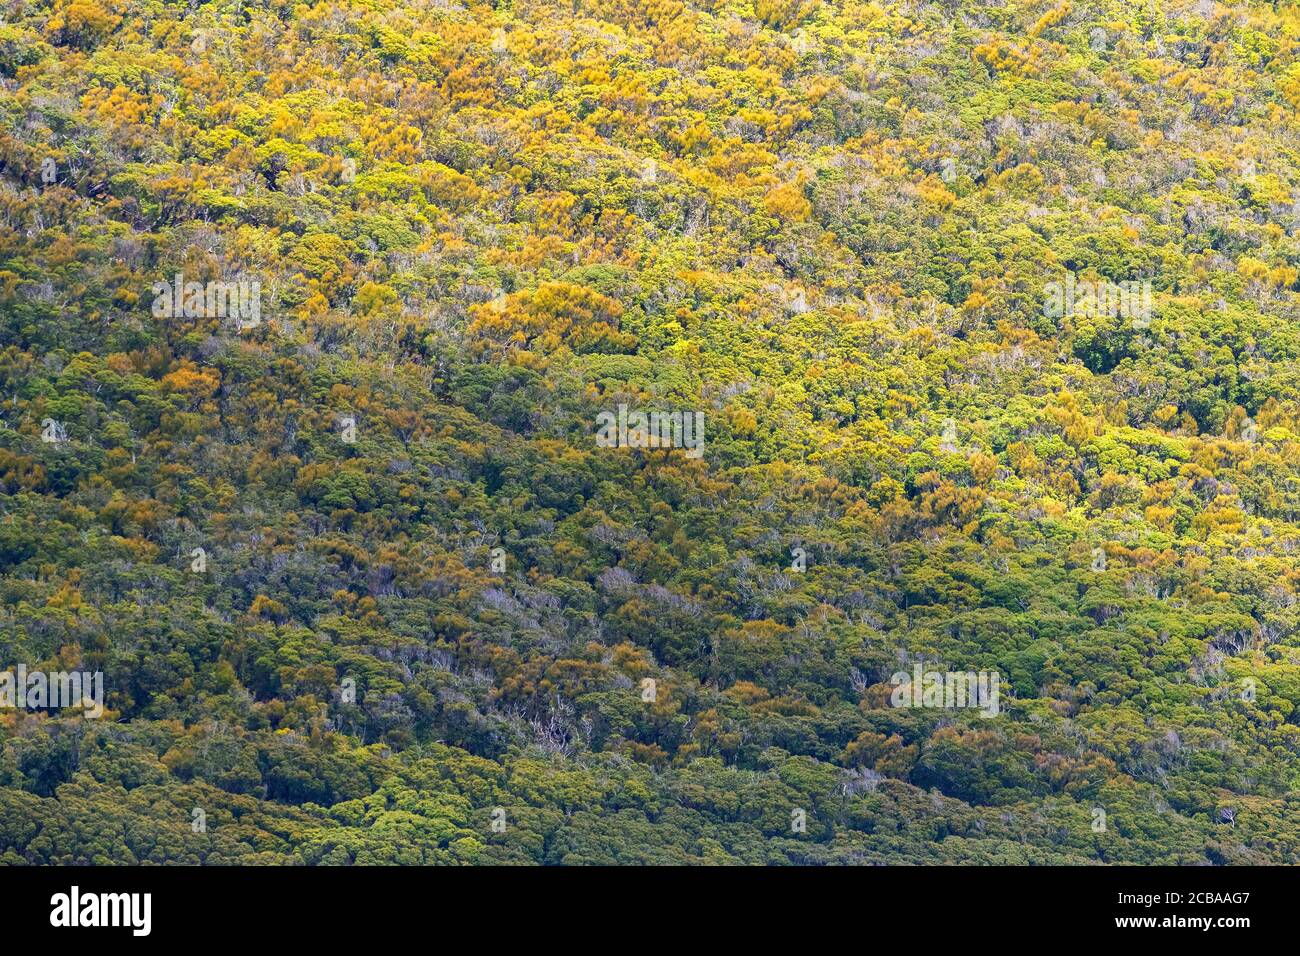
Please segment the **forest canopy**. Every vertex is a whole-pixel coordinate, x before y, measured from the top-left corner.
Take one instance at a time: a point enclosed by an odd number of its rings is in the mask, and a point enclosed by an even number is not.
[[[167,0],[0,0],[0,668],[103,674],[103,716],[63,706],[0,706],[0,863],[674,863],[1300,863],[1300,165],[1300,4],[1201,0],[498,0]],[[895,693],[916,670],[997,677],[995,713]]]

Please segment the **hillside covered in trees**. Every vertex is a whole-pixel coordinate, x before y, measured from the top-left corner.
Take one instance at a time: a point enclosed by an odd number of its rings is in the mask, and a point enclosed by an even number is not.
[[[103,672],[103,716],[50,707],[0,707],[0,863],[1146,863],[1300,863],[1300,4],[1201,0],[498,0],[0,0],[0,669]],[[896,704],[894,675],[921,667],[1000,676],[998,712]],[[600,417],[622,407],[687,414],[697,444],[640,448],[598,440]],[[1147,288],[1148,308],[1115,310],[1090,289]]]

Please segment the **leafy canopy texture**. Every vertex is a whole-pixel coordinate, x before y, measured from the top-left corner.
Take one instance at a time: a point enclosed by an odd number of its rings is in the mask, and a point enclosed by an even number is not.
[[[1300,9],[1294,1],[1057,0],[323,0],[0,0],[0,668],[103,674],[103,716],[43,704],[0,707],[0,863],[744,863],[1300,863],[1300,244]],[[995,713],[900,689],[898,678],[933,672],[997,677]],[[660,447],[637,443],[627,415],[663,412]]]

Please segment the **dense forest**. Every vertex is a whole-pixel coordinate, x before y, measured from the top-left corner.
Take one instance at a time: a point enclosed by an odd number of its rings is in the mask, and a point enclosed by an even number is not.
[[[0,708],[0,863],[475,864],[1300,863],[1300,3],[1196,0],[320,0],[0,0],[0,669],[103,672],[103,715],[50,706]],[[895,675],[919,668],[998,675],[998,709],[897,706]],[[684,414],[696,445],[598,441],[599,421],[622,407]]]

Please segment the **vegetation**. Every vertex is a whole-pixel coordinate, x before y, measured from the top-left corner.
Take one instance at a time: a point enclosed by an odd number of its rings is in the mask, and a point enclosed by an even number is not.
[[[0,709],[0,863],[1300,863],[1300,156],[1300,5],[1279,2],[982,0],[322,0],[0,0],[0,666],[104,672],[105,716]],[[917,664],[1002,676],[999,714],[890,706],[891,675]],[[704,452],[598,446],[596,417],[619,406],[703,411]],[[259,283],[260,321],[156,304],[177,273],[186,281]],[[1083,308],[1049,315],[1047,285],[1150,282],[1149,321]]]

